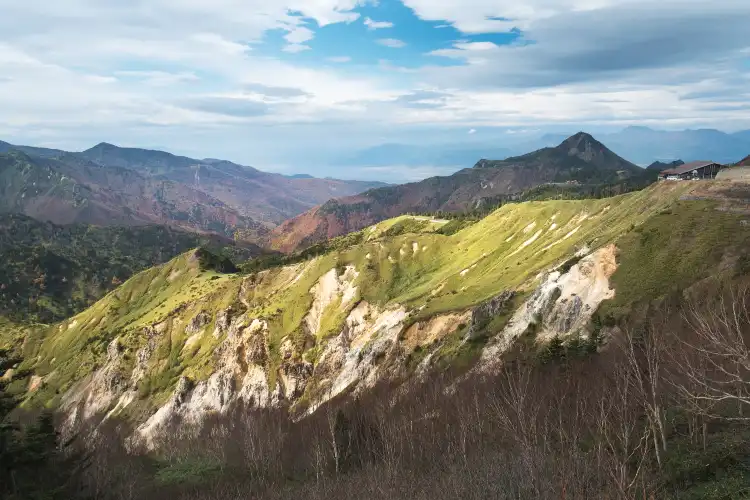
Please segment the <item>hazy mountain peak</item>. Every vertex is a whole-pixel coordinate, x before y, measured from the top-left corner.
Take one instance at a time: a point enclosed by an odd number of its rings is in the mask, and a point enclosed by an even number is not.
[[[625,128],[624,128],[622,132],[642,132],[644,133],[655,132],[655,130],[649,127],[645,126],[640,126],[632,125]]]
[[[586,140],[595,141],[594,137],[590,134],[586,132],[582,131],[580,131],[575,134],[571,136],[563,142],[575,141]]]
[[[598,141],[590,134],[586,132],[579,132],[572,135],[563,141],[558,147],[562,149],[576,149],[580,150],[588,147],[607,148],[602,143]]]
[[[645,168],[648,170],[652,170],[661,171],[666,170],[671,168],[675,168],[685,164],[685,162],[679,159],[671,162],[656,161]]]
[[[585,132],[578,132],[564,141],[557,147],[552,150],[570,157],[574,157],[586,163],[594,165],[598,168],[617,170],[637,168],[635,165],[625,160],[613,152],[609,148],[589,134]]]
[[[102,142],[85,151],[83,152],[92,152],[105,150],[111,150],[122,149],[117,146],[113,144],[105,142]]]

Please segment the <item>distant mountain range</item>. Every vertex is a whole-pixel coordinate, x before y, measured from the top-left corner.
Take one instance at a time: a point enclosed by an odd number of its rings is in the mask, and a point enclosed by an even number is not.
[[[299,176],[291,177],[264,172],[227,161],[213,159],[197,160],[160,151],[118,147],[111,144],[102,143],[86,151],[73,153],[60,150],[13,145],[0,141],[0,212],[15,212],[60,224],[83,223],[102,225],[137,225],[153,223],[231,236],[238,230],[249,239],[262,238],[272,226],[334,197],[351,195],[386,184],[375,182],[346,181]]]
[[[711,129],[672,131],[657,130],[646,127],[628,127],[619,132],[595,134],[614,152],[641,166],[649,165],[655,161],[669,162],[680,159],[686,162],[707,159],[726,164],[734,163],[747,155],[750,150],[750,130],[733,133],[727,133]],[[570,134],[546,134],[540,137],[531,137],[526,135],[521,138],[507,134],[500,134],[496,137],[473,142],[437,144],[428,146],[389,143],[368,148],[339,160],[339,164],[351,166],[448,166],[465,167],[473,164],[477,158],[502,158],[556,145],[563,141]]]
[[[377,145],[345,160],[341,164],[450,166],[473,165],[447,177],[433,177],[417,183],[395,186],[382,183],[313,178],[309,174],[278,175],[219,159],[193,159],[162,151],[119,147],[105,142],[82,152],[14,145],[0,141],[0,212],[19,213],[60,224],[78,223],[127,226],[161,224],[203,233],[213,233],[266,244],[286,251],[358,229],[390,217],[409,212],[462,211],[497,202],[539,186],[554,184],[614,185],[632,181],[638,183],[655,176],[655,171],[674,166],[674,161],[711,160],[723,163],[735,163],[750,151],[750,131],[729,134],[714,130],[659,131],[644,127],[630,127],[618,132],[599,136],[610,148],[583,132],[568,138],[550,134],[537,139],[523,139],[511,144],[489,145],[473,142],[432,147],[397,144]],[[511,157],[522,147],[535,152]],[[649,166],[645,173],[637,164]]]
[[[673,131],[656,130],[646,127],[630,126],[616,133],[596,134],[611,150],[639,165],[645,166],[657,161],[668,163],[678,159],[687,162],[701,160],[710,160],[725,164],[732,164],[745,157],[750,149],[750,130],[733,133],[727,133],[712,129]],[[553,134],[547,134],[538,141],[541,146],[548,146],[563,140],[564,136]]]
[[[514,150],[504,147],[496,147],[488,145],[447,144],[439,146],[428,146],[388,143],[365,149],[353,155],[339,160],[339,164],[349,166],[429,166],[438,167],[465,166],[473,164],[479,158],[503,158],[512,155]]]
[[[612,134],[605,134],[600,137],[613,151],[627,157],[636,163],[646,165],[656,160],[669,161],[680,159],[686,162],[701,160],[710,160],[725,164],[731,164],[746,156],[750,150],[750,131],[744,131],[731,134],[711,129],[707,129],[676,131],[660,131],[645,127],[628,127],[620,132]]]
[[[555,147],[544,148],[528,154],[503,160],[481,160],[472,168],[462,170],[448,177],[433,177],[420,182],[371,190],[363,194],[331,201],[282,224],[274,230],[271,239],[273,248],[287,252],[363,228],[389,218],[411,212],[462,211],[475,208],[487,200],[495,200],[546,184],[616,184],[635,179],[645,179],[647,175],[645,170],[618,156],[590,135],[581,132],[565,140]]]

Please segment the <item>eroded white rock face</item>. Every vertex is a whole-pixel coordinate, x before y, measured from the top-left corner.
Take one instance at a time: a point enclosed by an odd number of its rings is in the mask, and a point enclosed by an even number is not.
[[[557,271],[549,273],[541,284],[515,313],[502,332],[492,340],[484,350],[479,365],[480,370],[492,369],[498,365],[502,354],[508,350],[515,340],[526,332],[532,323],[537,324],[538,329],[537,340],[548,340],[557,335],[562,337],[583,331],[602,301],[613,298],[615,291],[609,287],[609,279],[616,270],[615,245],[609,245],[582,259],[564,275]]]
[[[119,338],[114,338],[107,347],[107,358],[105,363],[89,377],[79,382],[64,395],[61,402],[61,408],[66,417],[62,430],[66,432],[74,429],[76,425],[93,417],[98,414],[108,410],[114,406],[121,406],[119,402],[127,400],[126,394],[130,388],[129,375],[125,369],[119,345]],[[41,383],[42,379],[38,377],[33,377],[32,384],[36,378]],[[36,390],[32,386],[29,390]]]
[[[315,367],[306,360],[295,358],[291,343],[288,338],[281,345],[282,362],[275,387],[270,388],[266,370],[268,355],[268,324],[264,321],[255,319],[246,327],[237,329],[236,324],[249,321],[244,315],[233,319],[227,331],[235,331],[236,335],[228,335],[217,350],[217,370],[206,380],[193,385],[186,379],[181,379],[170,400],[137,429],[137,438],[149,447],[169,422],[178,417],[188,424],[200,424],[207,414],[227,411],[233,403],[241,401],[255,407],[271,407],[284,401],[292,403],[302,396],[310,379],[315,375],[319,386],[326,389],[317,392],[309,411],[314,411],[319,405],[353,387],[360,389],[372,387],[381,377],[379,362],[389,350],[398,344],[398,336],[403,329],[406,312],[402,307],[380,310],[362,301],[350,312],[340,333],[327,343]]]
[[[329,341],[324,350],[315,369],[315,374],[318,378],[319,396],[307,411],[312,412],[323,403],[349,389],[361,390],[374,385],[380,379],[379,362],[391,348],[397,345],[399,334],[403,330],[406,317],[406,309],[399,306],[382,310],[363,301],[358,304],[347,317],[345,326],[339,335]]]
[[[271,390],[265,368],[268,357],[268,323],[258,319],[250,320],[244,313],[229,321],[228,325],[224,322],[227,334],[215,352],[216,360],[214,373],[206,380],[193,384],[186,377],[181,378],[169,401],[163,406],[142,425],[137,430],[138,435],[148,445],[164,426],[176,417],[180,417],[184,422],[197,425],[210,413],[222,413],[227,411],[233,403],[241,400],[253,406],[268,407],[278,403],[281,398],[281,390],[278,384]]]
[[[189,338],[200,336],[219,342],[213,353],[213,373],[205,380],[193,382],[183,376],[167,402],[136,430],[136,440],[150,447],[175,417],[187,423],[200,424],[209,414],[226,412],[234,403],[240,402],[257,407],[272,407],[283,403],[293,405],[304,395],[308,403],[306,410],[310,414],[323,403],[345,392],[359,393],[386,379],[394,378],[402,356],[417,345],[427,349],[461,324],[471,324],[476,308],[435,317],[425,321],[417,335],[405,328],[407,309],[401,305],[376,306],[365,301],[357,302],[359,293],[355,284],[359,275],[352,265],[339,274],[335,268],[323,275],[310,290],[313,299],[311,308],[304,318],[301,331],[280,340],[279,352],[281,363],[271,363],[268,321],[250,316],[251,306],[243,298],[255,281],[244,281],[239,296],[240,303],[219,312],[203,311],[189,321],[169,319],[144,329],[142,342],[127,372],[117,339],[109,346],[107,362],[88,379],[66,395],[65,404],[71,418],[87,417],[104,410],[112,415],[136,401],[138,384],[154,366],[153,357],[161,337],[181,328],[190,333]],[[565,274],[552,272],[540,277],[541,284],[514,314],[501,334],[490,340],[483,352],[478,369],[490,370],[499,365],[501,356],[533,323],[537,323],[538,338],[542,340],[583,330],[600,303],[614,295],[608,281],[616,269],[615,247],[611,245],[583,258]],[[337,334],[327,339],[320,338],[321,322],[332,306],[349,313]],[[433,349],[417,367],[417,377],[430,371]],[[299,266],[288,270],[288,282],[293,282],[305,269]],[[274,368],[274,384],[270,385],[269,370]],[[314,362],[308,354],[318,353]],[[213,322],[213,331],[206,329]]]
[[[350,306],[356,297],[357,293],[357,288],[354,283],[359,275],[354,266],[347,266],[343,274],[340,276],[335,268],[323,275],[313,287],[310,292],[314,297],[312,306],[308,314],[305,319],[306,324],[309,330],[313,335],[318,335],[320,328],[322,319],[326,309],[340,299],[340,307],[343,311]]]

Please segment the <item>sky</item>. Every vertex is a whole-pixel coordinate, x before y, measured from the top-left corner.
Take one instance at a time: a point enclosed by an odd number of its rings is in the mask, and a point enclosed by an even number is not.
[[[0,141],[81,151],[103,141],[125,146],[164,149],[182,155],[228,159],[271,171],[398,181],[431,174],[430,166],[351,168],[337,160],[362,149],[391,142],[430,146],[521,134],[568,130],[611,130],[637,124],[663,129],[714,128],[732,132],[750,127],[750,0],[525,0],[131,0],[0,0]]]

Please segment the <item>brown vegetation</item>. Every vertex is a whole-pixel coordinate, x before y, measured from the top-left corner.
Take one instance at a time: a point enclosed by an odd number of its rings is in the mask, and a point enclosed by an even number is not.
[[[632,321],[612,329],[609,342],[599,347],[575,338],[565,343],[553,342],[541,354],[522,347],[496,375],[457,380],[443,373],[406,388],[381,386],[358,398],[334,401],[307,418],[291,422],[283,409],[270,412],[238,407],[226,415],[214,415],[199,431],[176,421],[155,455],[129,453],[121,443],[125,431],[112,422],[100,428],[91,446],[94,456],[83,488],[94,498],[289,499],[377,498],[450,499],[460,498],[577,499],[748,498],[750,426],[750,295],[745,288],[720,293],[716,300],[691,300],[647,314],[648,321]]]

